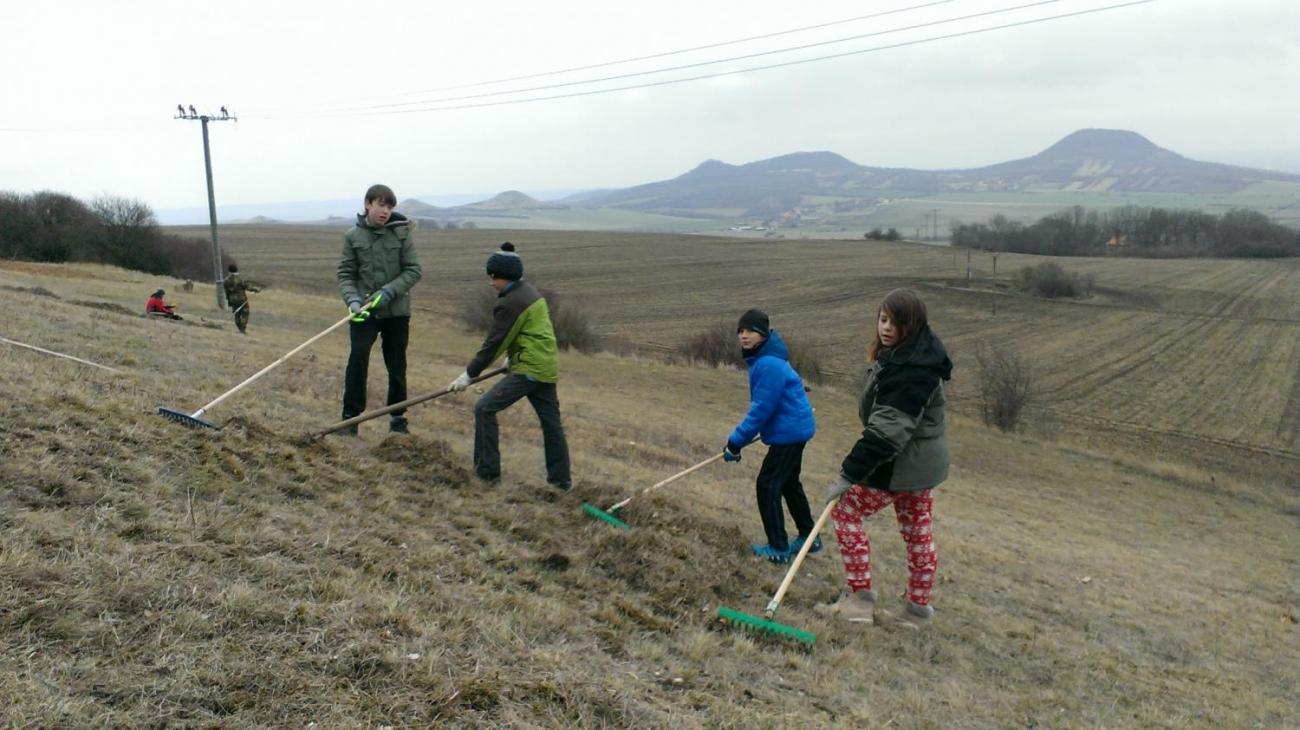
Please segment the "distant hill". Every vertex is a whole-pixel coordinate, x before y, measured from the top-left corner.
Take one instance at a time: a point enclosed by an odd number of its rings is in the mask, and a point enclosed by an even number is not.
[[[457,206],[441,207],[430,205],[416,199],[406,199],[398,205],[397,210],[413,218],[520,218],[531,212],[568,209],[568,205],[543,202],[517,190],[507,190],[488,199]]]
[[[675,178],[619,190],[599,192],[572,197],[565,201],[590,207],[606,207],[707,218],[766,217],[789,215],[802,206],[818,206],[838,214],[869,206],[881,198],[963,192],[1129,192],[1186,194],[1233,193],[1262,181],[1300,183],[1300,175],[1197,161],[1159,147],[1135,131],[1087,129],[1072,133],[1033,157],[973,169],[923,170],[862,166],[829,151],[801,152],[736,166],[712,159]]]

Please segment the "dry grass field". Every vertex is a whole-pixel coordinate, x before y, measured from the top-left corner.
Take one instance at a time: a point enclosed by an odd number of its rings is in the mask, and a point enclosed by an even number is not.
[[[936,328],[955,353],[970,357],[982,343],[1012,349],[1034,363],[1053,431],[1097,450],[1121,450],[1147,460],[1189,462],[1209,471],[1248,472],[1262,479],[1290,476],[1290,487],[1300,488],[1300,366],[1300,260],[1233,260],[1055,259],[1070,272],[1095,275],[1098,293],[1085,301],[1055,301],[1019,296],[1006,286],[1015,270],[1045,258],[1002,253],[994,277],[992,256],[975,253],[970,283],[966,281],[966,252],[929,246],[848,241],[751,241],[683,236],[482,231],[421,232],[422,260],[430,279],[417,290],[417,305],[431,314],[453,317],[482,283],[482,261],[504,236],[520,245],[530,279],[584,305],[603,334],[635,345],[671,348],[719,319],[730,321],[750,306],[764,307],[783,331],[818,348],[846,387],[861,369],[862,335],[882,294],[897,286],[915,286],[928,301]],[[321,227],[231,226],[223,230],[223,242],[250,273],[296,291],[330,295],[341,230]],[[958,409],[973,416],[978,409],[968,369],[958,372],[955,393]]]
[[[330,286],[338,229],[225,229],[222,236],[246,273],[271,287],[254,298],[250,335],[241,337],[203,284],[190,293],[143,275],[102,267],[0,263],[3,336],[123,369],[123,376],[0,344],[0,694],[9,726],[770,727],[1284,727],[1298,724],[1296,439],[1297,276],[1295,263],[1078,261],[1106,290],[1092,302],[1058,304],[948,286],[959,278],[947,250],[841,243],[800,244],[566,234],[516,236],[532,278],[591,308],[603,332],[636,345],[669,344],[755,303],[769,308],[783,329],[814,339],[837,369],[852,373],[874,299],[902,282],[921,287],[962,368],[977,342],[997,335],[1041,360],[1062,423],[1056,440],[990,431],[971,418],[970,394],[952,420],[953,476],[938,493],[936,531],[940,552],[936,623],[925,633],[850,629],[818,617],[811,607],[839,591],[835,548],[809,559],[777,618],[819,634],[811,651],[716,623],[718,605],[759,613],[783,572],[746,554],[761,533],[751,493],[760,450],[737,465],[716,464],[628,508],[626,533],[584,517],[580,502],[609,503],[714,454],[748,401],[741,372],[669,365],[653,355],[563,354],[561,392],[577,487],[567,495],[546,488],[536,419],[522,404],[503,417],[504,481],[486,489],[469,476],[472,395],[440,399],[411,411],[413,435],[393,438],[367,423],[360,439],[304,440],[303,434],[338,418],[346,335],[330,336],[213,411],[222,433],[189,431],[154,414],[159,405],[193,410],[342,316]],[[412,393],[438,390],[459,371],[477,343],[450,317],[482,279],[481,262],[499,234],[427,235],[410,352]],[[816,501],[857,432],[852,388],[837,383],[813,390],[820,430],[805,459],[805,483]],[[901,542],[888,516],[872,520],[878,587],[893,602],[904,586]],[[135,314],[160,283],[188,321],[148,321]],[[371,403],[382,399],[382,367],[371,378]],[[1019,263],[1001,256],[999,275]]]

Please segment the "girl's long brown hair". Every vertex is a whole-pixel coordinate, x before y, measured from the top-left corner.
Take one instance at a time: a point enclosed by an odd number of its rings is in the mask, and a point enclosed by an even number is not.
[[[881,311],[887,312],[899,333],[894,349],[900,347],[906,343],[928,323],[927,309],[924,303],[916,293],[910,289],[900,288],[892,291],[886,295],[879,306],[871,330],[871,337],[867,353],[868,362],[876,361],[883,347],[879,337],[878,320]]]

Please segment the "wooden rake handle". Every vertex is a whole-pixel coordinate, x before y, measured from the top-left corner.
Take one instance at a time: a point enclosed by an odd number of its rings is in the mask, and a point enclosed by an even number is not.
[[[194,413],[192,417],[197,418],[226,399],[244,388],[310,345],[349,321],[353,316],[350,312],[348,315],[320,333],[303,343],[253,375],[207,404]]]
[[[302,350],[349,321],[355,316],[350,312],[345,317],[284,355],[233,388],[224,393],[192,414],[191,418],[198,418],[227,398],[239,391]],[[377,296],[361,308],[360,312],[368,312],[380,302]]]
[[[772,618],[801,565],[817,538],[825,522],[833,509],[838,503],[838,498],[827,503],[788,571],[782,583],[766,608],[764,613],[768,619]]]
[[[449,389],[444,389],[433,393],[422,395],[380,408],[371,410],[334,424],[326,428],[310,433],[308,438],[315,439],[374,418],[446,395],[453,392]],[[475,384],[509,371],[505,366],[483,373],[469,382]]]
[[[690,474],[723,458],[723,451],[693,466],[688,468],[638,492],[635,496],[643,496],[676,480]],[[611,507],[606,511],[612,513],[620,509],[630,502],[635,497],[629,497]]]

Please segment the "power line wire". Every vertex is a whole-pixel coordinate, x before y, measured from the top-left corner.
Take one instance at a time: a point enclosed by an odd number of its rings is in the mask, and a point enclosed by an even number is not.
[[[400,93],[395,96],[409,96],[457,90],[546,77],[667,57],[788,35],[918,10],[959,1],[955,0],[933,0],[929,2],[896,9],[825,22],[812,25],[772,32],[736,39],[644,55],[541,72]],[[384,97],[371,97],[376,101],[393,97],[389,95]]]
[[[835,39],[723,58],[642,71],[630,72],[601,77],[522,88],[440,98],[347,107],[321,112],[328,115],[333,113],[397,108],[429,104],[439,104],[510,95],[593,84],[654,75],[752,59],[865,39],[875,37],[1002,14],[1060,2],[1063,0],[1037,0],[1029,3],[971,14],[929,21],[899,28],[883,30]]]
[[[1058,20],[1148,4],[1158,0],[1136,0],[1129,2],[1010,23],[869,48],[742,69],[737,69],[666,80],[545,96],[413,109],[400,109],[343,111],[325,116],[337,118],[413,114],[502,106],[605,94],[623,91],[664,86],[793,66],[918,45]]]
[[[903,13],[959,1],[957,0],[937,0],[927,3],[785,30],[772,32],[736,39],[604,62],[590,64],[549,71],[411,92],[411,94],[440,92],[538,78],[650,60],[745,43],[820,29],[870,19]]]

